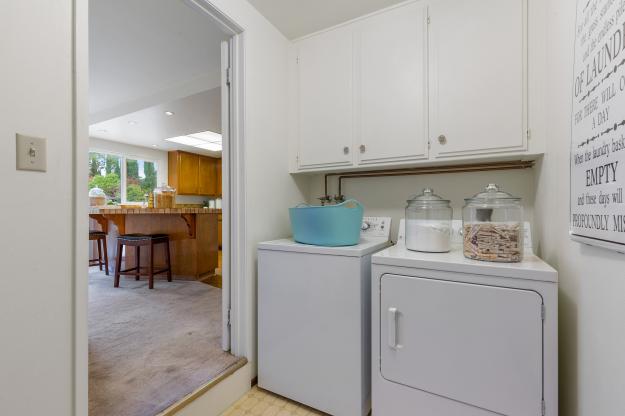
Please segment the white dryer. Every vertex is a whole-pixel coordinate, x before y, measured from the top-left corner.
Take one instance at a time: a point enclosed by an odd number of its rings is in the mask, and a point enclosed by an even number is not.
[[[489,263],[466,259],[459,244],[449,253],[439,254],[414,252],[406,249],[400,236],[398,244],[372,256],[372,416],[484,416],[488,415],[527,416],[558,415],[557,379],[557,272],[527,249],[522,263]]]
[[[389,246],[390,218],[365,218],[359,245],[344,247],[323,247],[300,244],[288,239],[260,243],[258,247],[258,383],[260,387],[335,416],[362,416],[369,413],[371,400],[371,332],[370,283],[372,254]]]

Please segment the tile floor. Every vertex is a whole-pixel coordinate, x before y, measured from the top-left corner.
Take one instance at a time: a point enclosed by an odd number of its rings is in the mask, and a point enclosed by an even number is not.
[[[249,392],[235,403],[232,407],[222,414],[222,416],[238,416],[242,415],[265,416],[304,416],[323,415],[325,414],[310,408],[254,386]]]

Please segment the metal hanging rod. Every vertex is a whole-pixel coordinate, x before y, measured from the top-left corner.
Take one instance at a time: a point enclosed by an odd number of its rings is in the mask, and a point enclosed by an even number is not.
[[[407,176],[412,175],[438,174],[451,173],[482,172],[500,170],[512,170],[533,168],[535,161],[523,161],[519,160],[517,161],[480,163],[423,167],[364,171],[329,173],[325,175],[325,195],[321,198],[322,202],[327,202],[332,199],[328,194],[328,178],[331,176],[338,176],[338,193],[335,197],[336,201],[343,199],[342,190],[342,183],[344,179],[375,177]]]

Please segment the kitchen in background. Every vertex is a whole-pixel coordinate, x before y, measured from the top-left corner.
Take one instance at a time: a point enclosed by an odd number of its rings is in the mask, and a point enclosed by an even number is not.
[[[222,289],[222,152],[223,148],[222,115],[222,95],[227,86],[222,85],[222,45],[229,37],[212,18],[183,2],[141,0],[130,2],[90,0],[90,112],[88,169],[90,264],[89,274],[89,415],[151,415],[166,411],[195,391],[215,381],[225,372],[242,367],[247,361],[230,353],[228,324],[224,321],[229,305],[229,292]]]

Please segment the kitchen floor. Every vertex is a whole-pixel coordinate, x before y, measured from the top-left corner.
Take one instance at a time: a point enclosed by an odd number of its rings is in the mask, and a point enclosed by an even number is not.
[[[249,392],[235,403],[232,407],[222,414],[222,416],[237,416],[241,415],[262,416],[301,416],[326,415],[322,413],[303,405],[254,386]]]

